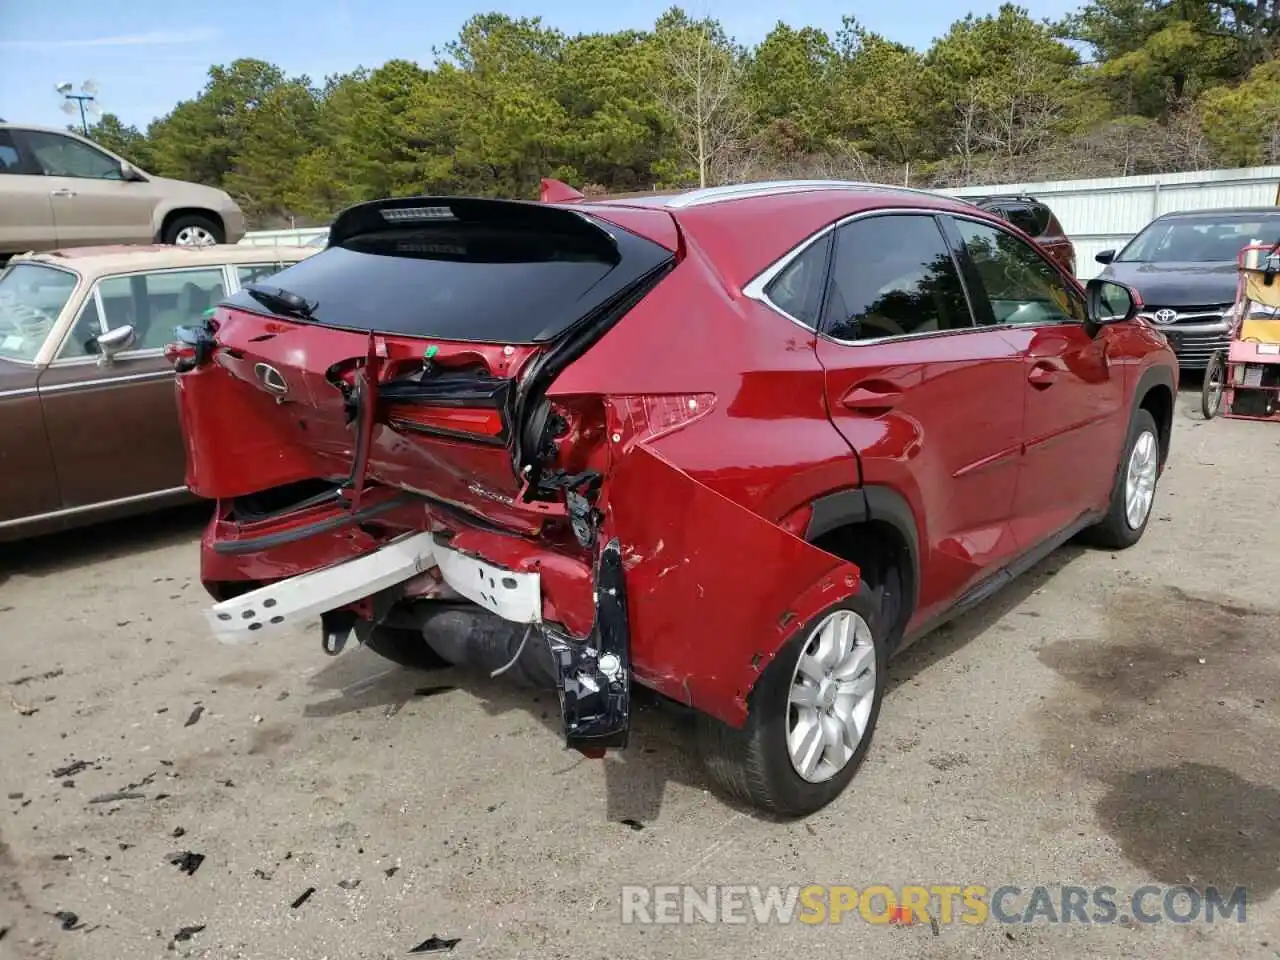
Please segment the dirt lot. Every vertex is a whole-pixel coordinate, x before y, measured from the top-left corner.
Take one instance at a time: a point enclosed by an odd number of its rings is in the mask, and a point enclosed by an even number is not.
[[[896,665],[874,746],[862,772],[843,799],[806,823],[775,824],[735,809],[707,790],[683,719],[656,708],[638,713],[632,750],[602,764],[561,748],[554,697],[393,667],[361,649],[330,660],[313,634],[231,649],[210,640],[202,625],[195,545],[201,510],[101,528],[10,549],[0,555],[0,866],[0,957],[380,958],[403,955],[430,936],[460,939],[451,957],[770,957],[810,948],[884,957],[1280,957],[1280,913],[1271,900],[1280,883],[1280,602],[1274,597],[1280,545],[1280,430],[1263,424],[1200,421],[1182,396],[1172,456],[1146,539],[1122,555],[1066,548],[981,610],[926,640]],[[1248,886],[1247,921],[1137,924],[870,925],[854,914],[835,926],[622,926],[619,885],[669,883],[980,884],[1023,888],[1005,909],[1021,913],[1035,885],[1115,886],[1120,909],[1142,884]],[[184,851],[204,855],[192,874],[167,859]]]

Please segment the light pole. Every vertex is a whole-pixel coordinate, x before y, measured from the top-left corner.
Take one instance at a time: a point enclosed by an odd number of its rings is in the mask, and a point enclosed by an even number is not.
[[[86,109],[86,104],[90,104],[88,112],[98,115],[99,111],[96,105],[96,98],[97,86],[93,81],[87,81],[81,85],[81,92],[77,93],[73,92],[73,84],[69,82],[62,82],[56,85],[56,91],[64,97],[63,112],[74,115],[78,108],[83,135],[88,136]]]

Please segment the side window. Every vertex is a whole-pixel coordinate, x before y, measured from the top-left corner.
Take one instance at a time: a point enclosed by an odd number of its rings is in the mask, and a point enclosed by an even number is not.
[[[241,265],[236,268],[239,281],[241,287],[254,283],[281,271],[286,265],[282,263]]]
[[[824,312],[824,329],[834,338],[850,341],[956,330],[974,326],[956,267],[936,221],[929,215],[889,215],[854,221],[838,229],[835,240],[835,252]]]
[[[205,311],[225,297],[224,276],[220,266],[206,269],[174,271],[108,278],[102,281],[99,288],[103,307],[105,329],[111,329],[128,323],[135,327],[135,350],[160,349],[173,340],[175,327],[199,322]]]
[[[73,326],[72,331],[63,345],[58,359],[74,359],[98,354],[95,338],[104,331],[95,296],[90,295],[86,300]]]
[[[995,227],[957,218],[956,224],[967,251],[980,277],[997,324],[1040,324],[1085,321],[1085,302],[1056,269],[1023,240]]]
[[[813,243],[769,283],[765,290],[766,295],[776,306],[812,329],[817,329],[821,302],[822,284],[826,270],[830,241],[829,235]]]
[[[106,154],[88,145],[59,134],[37,131],[24,131],[22,135],[30,152],[45,175],[88,179],[123,180],[123,175],[119,163]]]
[[[11,134],[8,130],[0,129],[0,175],[7,174],[17,174],[21,172],[20,156]]]

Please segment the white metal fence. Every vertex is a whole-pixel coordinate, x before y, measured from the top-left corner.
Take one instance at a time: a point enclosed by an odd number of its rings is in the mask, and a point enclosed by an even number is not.
[[[254,231],[248,233],[238,242],[243,245],[268,246],[277,245],[294,246],[307,243],[316,238],[327,234],[328,227],[317,227],[315,228],[306,228]]]
[[[948,195],[967,197],[1013,193],[1036,197],[1051,207],[1076,247],[1078,274],[1083,278],[1093,277],[1102,269],[1093,258],[1098,252],[1122,246],[1156,216],[1173,211],[1213,208],[1271,206],[1280,204],[1280,166],[1111,178],[979,186],[939,190]],[[326,227],[251,232],[240,243],[259,245],[297,245],[327,233]]]
[[[1157,216],[1174,211],[1235,207],[1275,206],[1280,203],[1280,166],[1068,181],[1011,184],[950,189],[939,192],[964,197],[1011,193],[1027,195],[1045,202],[1054,212],[1076,247],[1078,276],[1089,279],[1103,270],[1093,257],[1103,250],[1118,249]]]

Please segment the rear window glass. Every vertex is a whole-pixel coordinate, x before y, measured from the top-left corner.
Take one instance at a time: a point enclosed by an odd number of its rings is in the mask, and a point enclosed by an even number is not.
[[[1038,237],[1044,235],[1048,230],[1050,215],[1048,209],[1041,204],[1017,203],[1009,205],[1006,209],[1007,219],[1015,226],[1032,237]]]
[[[332,327],[453,340],[498,343],[536,343],[556,338],[669,260],[671,251],[616,226],[560,233],[502,222],[500,214],[488,219],[419,224],[357,235],[260,281],[264,289],[282,289],[314,303],[313,322]],[[232,306],[260,313],[266,309],[245,290],[226,301]]]

